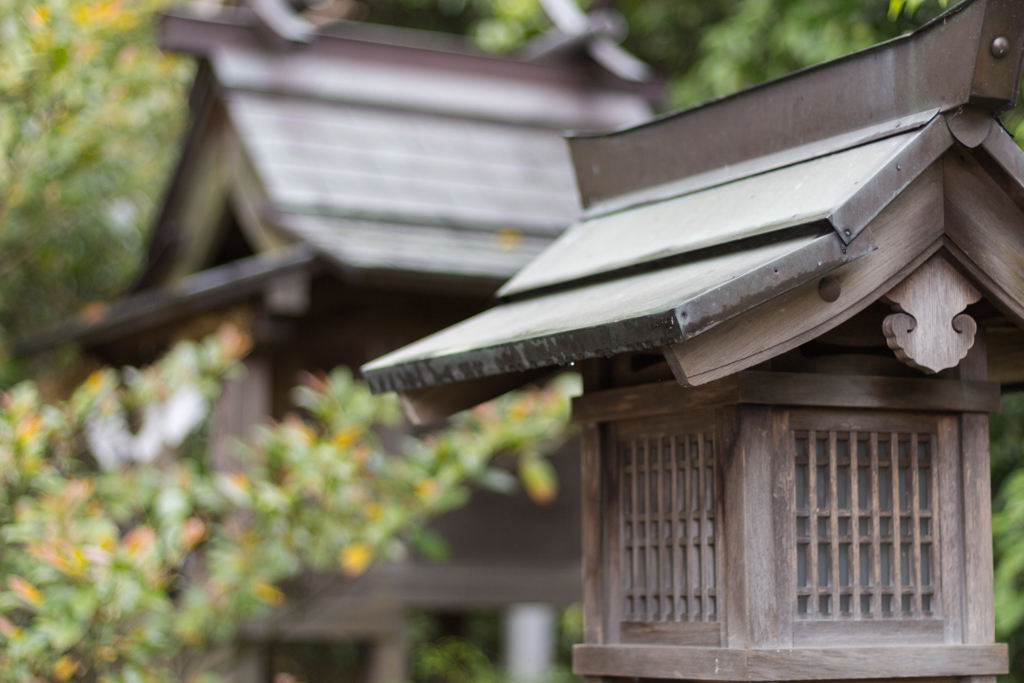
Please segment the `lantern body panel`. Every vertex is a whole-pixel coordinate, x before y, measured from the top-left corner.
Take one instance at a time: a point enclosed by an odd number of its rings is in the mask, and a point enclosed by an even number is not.
[[[576,673],[681,678],[700,680],[776,680],[784,672],[793,679],[851,678],[848,658],[862,656],[889,667],[890,676],[957,676],[995,672],[1006,664],[1004,646],[974,647],[993,643],[991,556],[987,428],[987,411],[998,403],[998,387],[976,379],[875,377],[755,371],[695,389],[657,383],[597,391],[577,399],[576,410],[584,430],[584,534],[586,642],[576,653]],[[952,374],[965,376],[984,348],[978,346]],[[777,670],[757,658],[782,648]]]

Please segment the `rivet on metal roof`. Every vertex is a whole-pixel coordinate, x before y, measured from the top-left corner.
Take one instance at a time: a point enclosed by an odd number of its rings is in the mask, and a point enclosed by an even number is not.
[[[1003,36],[995,38],[991,46],[991,53],[995,58],[1000,59],[1006,55],[1009,49],[1009,42],[1007,38]]]

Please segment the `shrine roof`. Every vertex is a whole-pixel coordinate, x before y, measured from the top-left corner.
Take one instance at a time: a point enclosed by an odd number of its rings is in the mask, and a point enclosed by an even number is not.
[[[499,291],[498,306],[366,365],[362,370],[374,390],[422,394],[453,382],[470,383],[498,377],[506,391],[521,376],[586,359],[648,349],[674,349],[674,356],[685,355],[693,341],[757,309],[764,318],[789,295],[832,273],[849,275],[867,289],[855,303],[818,301],[806,317],[821,332],[849,317],[903,268],[939,249],[942,239],[942,157],[954,150],[965,150],[979,169],[988,168],[1019,205],[1023,154],[996,117],[1016,101],[1024,39],[1024,8],[1007,0],[968,0],[910,35],[727,97],[623,130],[569,139],[585,209],[583,217]],[[727,359],[730,350],[702,347],[704,374],[688,378],[696,384],[749,366],[759,354]],[[800,323],[765,348],[777,353],[812,331]]]

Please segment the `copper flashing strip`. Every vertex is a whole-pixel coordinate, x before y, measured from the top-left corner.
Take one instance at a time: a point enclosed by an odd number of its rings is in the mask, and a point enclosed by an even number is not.
[[[793,247],[788,242],[761,248],[764,252],[752,252],[740,271],[734,274],[715,273],[725,279],[719,287],[703,288],[689,296],[672,288],[664,305],[652,306],[655,294],[649,290],[649,280],[671,278],[671,268],[635,276],[635,281],[618,280],[497,307],[444,332],[383,357],[361,368],[374,392],[395,391],[404,392],[454,382],[565,364],[583,359],[637,350],[660,348],[699,334],[718,323],[854,260],[871,251],[870,233],[862,237],[863,248],[848,249],[830,232],[818,237],[800,237]],[[564,307],[580,308],[581,300],[600,307],[603,320],[593,319],[589,312],[572,311],[580,321],[579,326],[559,314],[560,329],[548,329],[545,322],[530,321],[530,325],[542,325],[533,333],[516,327],[535,305],[561,312]],[[466,331],[466,325],[473,325],[477,335],[487,332],[477,343],[447,346],[440,335]],[[510,326],[507,337],[491,334],[492,329]],[[634,299],[642,301],[646,309],[633,308]],[[758,253],[766,253],[764,261],[756,262]],[[677,267],[702,265],[703,261]]]
[[[910,145],[897,151],[875,174],[864,182],[855,193],[840,205],[828,218],[842,242],[850,244],[884,208],[952,145],[953,137],[944,119],[936,118],[931,121]]]
[[[634,127],[603,135],[574,137],[569,140],[585,207],[604,200],[770,154],[934,108],[946,112],[972,102],[993,112],[1016,100],[1017,83],[1010,74],[1020,72],[1024,34],[1024,13],[1013,0],[967,0],[913,33],[851,55]],[[988,37],[997,26],[1009,48],[1004,56],[994,59]]]

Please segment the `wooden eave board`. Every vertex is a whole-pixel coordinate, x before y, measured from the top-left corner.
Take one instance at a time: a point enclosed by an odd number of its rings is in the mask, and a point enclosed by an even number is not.
[[[921,143],[926,131],[916,131],[894,136],[702,190],[584,220],[568,230],[555,243],[500,290],[499,296],[511,296],[548,286],[574,281],[815,221],[827,221],[876,176]],[[891,197],[875,196],[876,208],[864,212],[870,220]],[[905,182],[912,180],[912,169],[906,168]]]
[[[75,339],[85,346],[93,346],[162,324],[219,307],[236,303],[248,297],[262,294],[267,284],[277,278],[300,272],[314,272],[317,267],[317,256],[306,245],[298,245],[287,249],[242,259],[183,278],[168,286],[151,289],[134,294],[112,304],[98,314],[71,319],[55,327],[17,340],[13,349],[18,356],[32,354],[70,339]]]
[[[710,310],[715,317],[730,315],[729,306],[747,306],[754,298],[767,296],[832,269],[855,254],[843,254],[838,237],[831,233],[802,235],[758,247],[502,305],[363,366],[364,375],[375,391],[407,391],[439,384],[568,363],[576,360],[646,348],[656,348],[685,339],[690,318],[680,318],[684,312]],[[714,311],[714,305],[723,305],[725,309]]]
[[[515,273],[550,244],[549,238],[515,233],[471,230],[308,214],[282,214],[276,219],[280,228],[315,248],[327,258],[344,268],[380,271],[400,271],[411,274],[440,275],[455,277],[484,278],[500,284]]]
[[[576,219],[579,211],[570,163],[561,135],[553,130],[323,102],[306,99],[235,91],[226,93],[227,106],[239,134],[260,175],[274,208],[281,212],[312,213],[492,230],[511,228],[521,232],[556,236]]]

